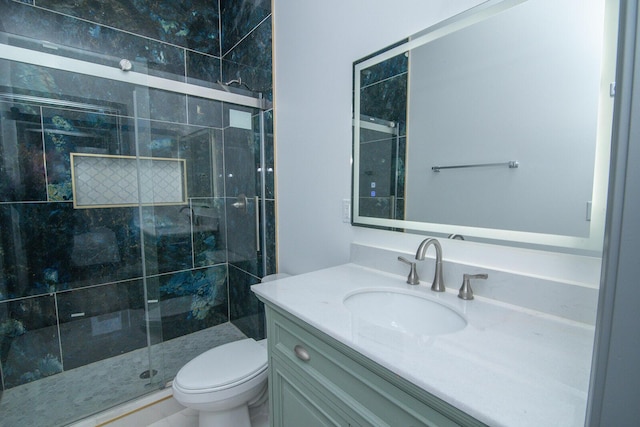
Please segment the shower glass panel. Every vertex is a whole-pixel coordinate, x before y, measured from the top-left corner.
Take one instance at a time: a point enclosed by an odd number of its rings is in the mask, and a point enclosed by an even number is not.
[[[259,315],[244,307],[230,307],[229,277],[243,273],[262,277],[266,257],[261,228],[264,193],[261,147],[260,109],[216,100],[192,95],[198,91],[181,82],[184,92],[69,71],[67,65],[57,68],[38,66],[26,60],[0,60],[0,425],[63,425],[163,387],[187,361],[208,348],[246,336],[228,321],[254,313],[258,316],[247,328],[259,329]],[[141,73],[147,65],[133,62],[134,71]],[[76,51],[74,59],[88,60]]]

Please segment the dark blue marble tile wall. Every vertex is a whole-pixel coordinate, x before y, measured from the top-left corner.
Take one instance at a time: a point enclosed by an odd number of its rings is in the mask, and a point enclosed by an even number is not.
[[[221,31],[222,55],[228,52],[248,34],[264,20],[270,16],[271,12],[271,0],[220,0],[221,17],[222,25]]]
[[[222,81],[221,66],[221,58],[217,56],[210,56],[187,50],[186,53],[186,70],[187,82],[196,85],[208,87],[218,87],[218,82]]]
[[[252,197],[246,200],[246,207],[233,207],[234,199],[228,199],[226,212],[227,220],[227,240],[228,262],[237,267],[256,276],[262,277],[262,268],[258,258],[259,254],[259,242],[257,241],[256,206],[255,199]]]
[[[222,101],[216,101],[190,96],[187,97],[188,107],[188,112],[189,124],[199,125],[216,128],[222,128]],[[217,136],[221,138],[221,135]]]
[[[202,267],[227,262],[226,224],[225,205],[226,201],[224,197],[218,197],[214,198],[193,198],[191,201],[191,206],[193,217],[193,243],[194,261],[195,267]]]
[[[92,112],[42,107],[43,134],[47,173],[47,192],[49,201],[69,201],[73,199],[72,192],[70,157],[70,152],[81,152],[99,154],[109,154],[136,155],[132,151],[134,135],[133,125],[125,118]]]
[[[0,60],[0,66],[4,72],[0,74],[0,89],[3,93],[19,95],[25,95],[54,100],[64,100],[88,104],[99,104],[103,113],[125,116],[133,116],[134,107],[132,94],[136,88],[129,84],[103,79],[47,68],[4,60]],[[36,114],[36,109],[32,108],[25,111],[30,114]],[[149,117],[148,107],[143,117]]]
[[[3,378],[3,388],[7,389],[25,383],[56,374],[62,371],[62,365],[56,315],[55,298],[52,294],[38,297],[5,302],[0,302],[0,366]]]
[[[0,91],[102,106],[94,111],[79,111],[18,102],[0,102],[2,124],[16,127],[15,141],[0,140],[0,345],[0,368],[3,390],[144,345],[145,324],[140,309],[144,305],[143,280],[147,280],[147,299],[159,299],[159,308],[150,312],[150,328],[155,343],[228,321],[231,303],[235,319],[250,336],[264,337],[263,311],[247,287],[275,269],[275,226],[272,176],[267,185],[268,272],[261,272],[261,254],[255,251],[255,204],[252,197],[260,192],[255,131],[228,127],[228,109],[221,103],[55,70],[1,60]],[[0,0],[0,30],[8,34],[7,43],[51,53],[50,45],[28,39],[45,40],[59,47],[56,54],[115,66],[121,57],[132,58],[137,71],[211,87],[222,77],[218,4],[207,1],[171,2],[39,0],[35,2]],[[189,205],[179,207],[145,207],[140,218],[137,208],[118,208],[73,210],[69,154],[76,151],[130,155],[136,154],[134,131],[138,130],[138,154],[187,159]],[[271,36],[270,1],[226,2],[222,18],[227,44],[227,73],[271,97]],[[230,206],[242,191],[250,196],[247,213]],[[267,164],[273,164],[273,130],[267,132]],[[151,218],[154,230],[145,230],[144,223]],[[272,130],[272,115],[267,114],[265,123]],[[229,280],[236,291],[229,300]],[[131,118],[135,109],[139,113],[137,121]]]
[[[276,273],[277,269],[276,244],[276,223],[275,200],[266,200],[266,213],[265,211],[266,219],[266,228],[264,231],[266,234],[266,248],[261,254],[262,257],[266,257],[266,265],[267,271],[262,275],[264,276]]]
[[[219,56],[219,20],[218,5],[216,1],[206,0],[168,1],[112,0],[108,1],[92,0],[35,0],[36,6],[131,33],[208,54]]]
[[[229,109],[249,114],[251,118],[254,114],[254,110],[249,108],[232,106],[225,104],[225,120],[224,139],[225,161],[225,185],[227,197],[236,197],[241,194],[251,197],[261,194],[258,186],[259,180],[259,171],[260,159],[259,140],[256,141],[254,129],[248,129],[228,126]],[[250,117],[249,126],[254,122]]]
[[[216,82],[241,78],[246,85],[254,91],[264,92],[266,99],[272,100],[272,59],[271,36],[272,30],[270,0],[222,1],[221,7],[206,0],[192,0],[188,2],[149,2],[113,0],[107,2],[92,0],[38,0],[33,8],[28,2],[0,0],[3,13],[0,17],[0,30],[12,34],[7,43],[51,53],[50,44],[59,45],[56,54],[116,67],[121,58],[129,58],[134,64],[134,69],[156,75],[211,87]],[[30,40],[47,40],[48,45],[38,41]],[[222,12],[220,21],[219,8]]]
[[[35,107],[25,104],[0,102],[0,119],[4,126],[10,126],[15,128],[14,140],[19,139],[22,143],[18,144],[13,141],[0,145],[0,202],[19,201],[47,201],[45,182],[45,173],[41,130],[41,112],[39,107]],[[8,132],[5,138],[12,138]]]
[[[12,203],[0,205],[0,221],[4,225],[0,230],[0,246],[2,282],[0,286],[0,299],[10,299],[42,294],[132,278],[141,276],[139,232],[134,220],[136,213],[135,208],[122,208],[75,210],[71,203]]]
[[[259,283],[260,279],[238,268],[233,265],[229,265],[229,275],[230,287],[229,291],[230,299],[230,320],[235,325],[246,335],[255,339],[261,339],[266,336],[264,316],[264,306],[256,297],[250,289],[251,285]]]
[[[180,272],[157,277],[160,300],[160,320],[162,331],[162,339],[167,340],[229,321],[228,299],[227,286],[228,288],[227,267],[225,263],[217,266]]]
[[[184,61],[185,50],[176,46],[139,36],[95,23],[56,13],[9,0],[0,0],[0,6],[4,12],[0,17],[0,28],[15,37],[8,37],[8,44],[19,46],[51,53],[50,44],[59,45],[54,52],[58,55],[80,59],[105,65],[117,67],[120,58],[128,58],[134,62],[134,68],[145,70],[150,74],[184,81],[185,73]],[[49,44],[30,40],[46,40]]]
[[[0,21],[0,30],[12,35],[7,39],[9,44],[51,53],[50,45],[57,45],[56,54],[116,67],[121,58],[129,58],[134,64],[134,70],[181,81],[186,78],[191,83],[210,87],[221,78],[220,38],[218,8],[217,2],[198,0],[183,2],[95,1],[43,0],[36,3],[37,8],[31,7],[31,3],[6,0],[0,0],[0,7],[3,11]],[[36,40],[47,40],[48,44],[30,41],[29,37]]]
[[[69,110],[22,103],[2,103],[0,170],[7,178],[3,183],[0,204],[0,301],[6,307],[35,301],[34,295],[59,297],[60,339],[53,337],[44,344],[41,331],[26,334],[10,314],[4,315],[0,337],[5,348],[21,349],[20,364],[9,357],[2,369],[5,387],[11,387],[48,375],[128,351],[146,343],[141,315],[142,241],[143,236],[146,274],[170,273],[179,279],[147,279],[159,288],[167,319],[157,319],[157,333],[170,338],[228,321],[226,273],[227,252],[222,129],[138,118],[139,153],[143,155],[186,159],[190,204],[183,206],[152,206],[142,208],[142,219],[135,207],[73,209],[71,188],[70,153],[76,151],[106,154],[135,155],[133,119],[102,112]],[[175,297],[183,302],[191,300],[204,305],[189,309],[194,320],[185,324],[171,315]],[[221,104],[190,97],[196,110],[207,113],[221,124]],[[81,352],[77,344],[91,342],[91,351]],[[95,330],[106,330],[116,328],[93,339]],[[148,110],[149,116],[158,117],[152,104]],[[29,321],[35,310],[27,310],[24,315]],[[202,283],[208,283],[215,288],[205,289]],[[31,350],[26,344],[18,346],[21,342],[34,344]],[[180,290],[173,289],[177,282],[182,284]],[[62,360],[57,341],[62,343]],[[26,336],[14,340],[16,333]],[[45,344],[53,348],[44,352]],[[186,121],[186,114],[177,118]]]
[[[220,4],[222,19],[222,71],[223,81],[239,79],[251,90],[255,92],[262,92],[267,100],[272,100],[272,36],[271,5],[269,0],[244,0],[240,1],[226,0],[221,0]]]
[[[143,281],[138,279],[130,281],[91,287],[70,292],[62,292],[58,294],[58,316],[60,324],[61,345],[65,371],[147,346]]]

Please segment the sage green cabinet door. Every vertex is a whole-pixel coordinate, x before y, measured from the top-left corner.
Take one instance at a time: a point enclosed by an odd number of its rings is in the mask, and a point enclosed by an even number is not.
[[[459,410],[390,373],[354,351],[337,342],[332,343],[331,339],[298,319],[273,309],[267,304],[267,334],[269,338],[270,388],[272,427],[359,426],[392,427],[486,427],[485,425]]]
[[[330,405],[305,385],[298,381],[287,366],[277,358],[271,358],[271,379],[272,385],[271,402],[272,414],[271,421],[273,427],[328,427],[332,426],[347,427],[356,425],[337,409]]]

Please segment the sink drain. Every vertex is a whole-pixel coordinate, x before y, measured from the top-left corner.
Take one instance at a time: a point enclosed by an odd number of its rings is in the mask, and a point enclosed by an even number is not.
[[[148,379],[157,374],[158,372],[158,371],[154,369],[152,370],[146,370],[142,372],[139,376],[139,378],[144,379]]]

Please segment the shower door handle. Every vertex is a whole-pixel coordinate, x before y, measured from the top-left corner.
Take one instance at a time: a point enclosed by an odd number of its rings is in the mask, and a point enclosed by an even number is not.
[[[257,196],[254,197],[255,209],[255,219],[256,242],[256,247],[257,253],[261,251],[260,226],[259,203],[260,198]]]
[[[242,209],[246,214],[247,212],[248,205],[247,202],[247,197],[243,194],[239,194],[236,199],[236,202],[232,203],[232,206],[237,209]]]

